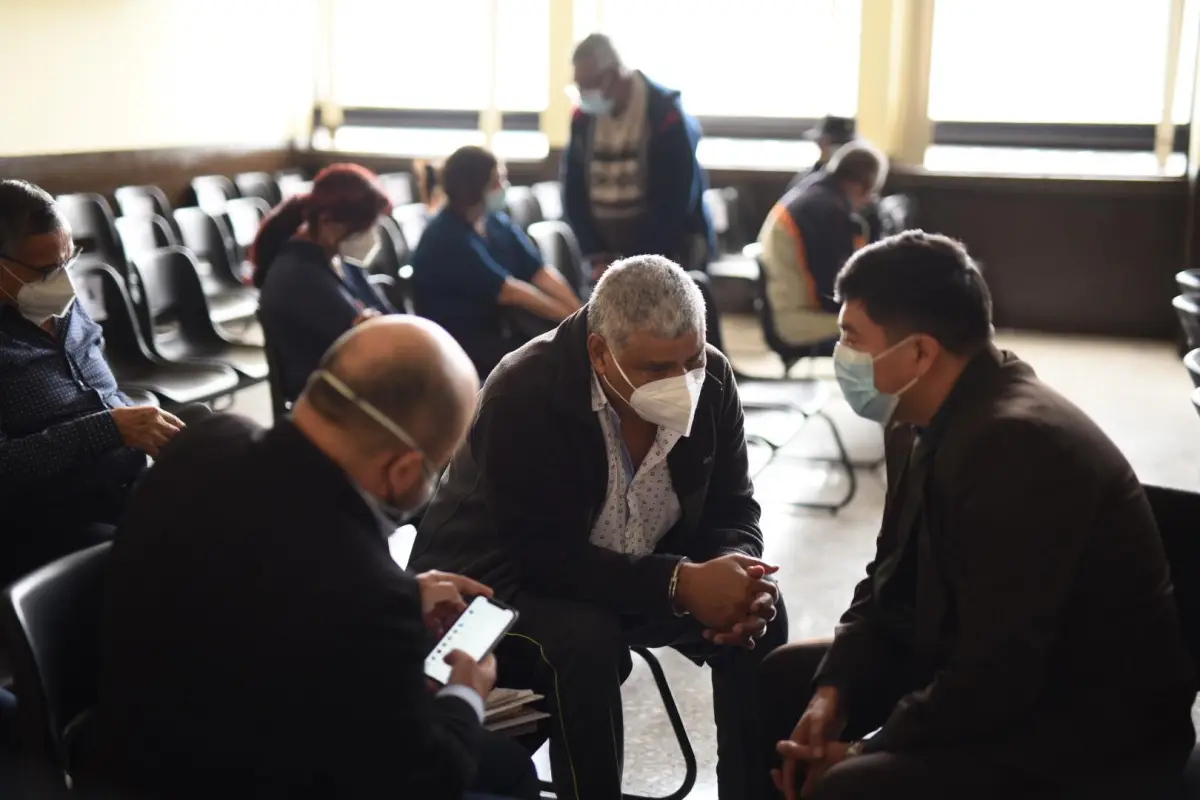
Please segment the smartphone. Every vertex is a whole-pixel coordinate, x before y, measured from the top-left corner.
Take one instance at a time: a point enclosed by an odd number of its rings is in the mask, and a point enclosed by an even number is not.
[[[462,650],[477,661],[483,660],[494,648],[517,620],[519,612],[499,601],[478,595],[470,604],[425,660],[425,675],[440,685],[445,685],[450,676],[451,668],[444,659],[453,650]]]

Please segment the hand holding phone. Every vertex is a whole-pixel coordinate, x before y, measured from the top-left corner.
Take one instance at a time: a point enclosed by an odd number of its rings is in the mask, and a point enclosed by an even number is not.
[[[467,673],[474,669],[485,669],[489,654],[515,622],[518,616],[516,610],[494,599],[482,596],[475,598],[442,638],[425,660],[425,675],[437,683],[443,685],[454,682],[451,658],[456,665],[462,657],[454,652],[459,650],[473,662],[463,667],[462,679],[467,682]],[[493,659],[490,671],[493,684],[495,667]]]
[[[497,679],[497,670],[495,657],[489,653],[483,660],[478,662],[462,650],[454,650],[445,657],[446,663],[450,665],[450,675],[446,685],[461,685],[473,689],[480,697],[485,699],[494,687]]]

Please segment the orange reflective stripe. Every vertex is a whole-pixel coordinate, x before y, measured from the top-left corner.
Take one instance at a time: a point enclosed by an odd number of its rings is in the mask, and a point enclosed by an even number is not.
[[[807,279],[811,308],[820,309],[821,304],[815,279],[808,265],[805,242],[802,234],[795,220],[784,205],[775,205],[772,213],[776,214],[777,221],[781,223],[794,241],[796,246],[797,260],[796,267],[802,278]]]

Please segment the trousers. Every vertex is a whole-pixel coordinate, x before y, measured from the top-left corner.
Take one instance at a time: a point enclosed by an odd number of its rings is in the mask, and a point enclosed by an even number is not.
[[[624,748],[621,684],[632,668],[629,646],[672,647],[693,661],[711,667],[714,714],[718,733],[718,787],[721,800],[750,800],[772,796],[767,759],[757,744],[761,723],[757,706],[756,675],[763,656],[787,640],[786,612],[780,600],[777,616],[753,650],[712,644],[703,639],[701,626],[689,618],[622,617],[597,606],[520,591],[511,601],[521,614],[516,626],[497,651],[503,686],[532,689],[547,698],[545,705],[551,716],[549,728],[551,762],[556,794],[562,800],[617,800],[621,797]]]

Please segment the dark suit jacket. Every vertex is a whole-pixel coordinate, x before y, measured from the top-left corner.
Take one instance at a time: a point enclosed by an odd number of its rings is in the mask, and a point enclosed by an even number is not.
[[[669,470],[683,516],[659,544],[658,553],[636,559],[589,543],[591,528],[603,508],[607,485],[607,459],[601,424],[591,405],[591,365],[586,351],[587,321],[585,308],[563,322],[558,329],[521,347],[499,365],[483,387],[478,414],[467,440],[454,459],[422,521],[409,565],[418,570],[437,568],[468,574],[489,584],[502,597],[511,598],[518,588],[526,587],[544,595],[597,603],[623,614],[669,613],[668,582],[681,555],[700,562],[733,551],[759,556],[762,550],[759,513],[748,471],[742,409],[728,360],[711,345],[707,351],[707,373],[690,436],[681,438],[668,456]]]
[[[839,686],[849,702],[911,669],[917,689],[902,698],[869,748],[903,752],[938,746],[980,745],[1019,768],[1049,776],[1068,775],[1163,746],[1191,747],[1192,667],[1183,642],[1165,557],[1149,504],[1137,477],[1118,449],[1084,413],[1037,379],[1031,368],[1012,355],[989,348],[971,362],[930,427],[921,434],[932,454],[923,488],[910,486],[912,430],[897,427],[888,434],[889,490],[876,554],[819,672],[817,682]],[[891,586],[914,573],[891,568],[904,548],[915,548],[915,587]],[[895,622],[909,600],[910,626]],[[918,545],[924,534],[929,546],[923,559]]]
[[[461,698],[436,697],[426,688],[422,662],[433,644],[422,622],[418,585],[392,561],[378,518],[342,471],[285,419],[268,432],[239,417],[219,415],[180,434],[135,491],[115,542],[106,617],[105,646],[96,738],[113,777],[176,795],[459,798],[474,769],[479,724],[474,711]]]

